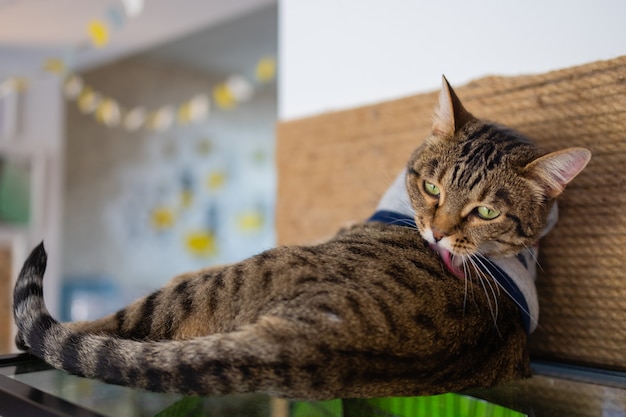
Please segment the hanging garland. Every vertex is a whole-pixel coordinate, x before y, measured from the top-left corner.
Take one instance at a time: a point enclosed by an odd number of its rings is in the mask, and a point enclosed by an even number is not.
[[[121,0],[124,11],[122,12],[119,5],[110,5],[106,10],[105,15],[105,19],[93,19],[88,22],[87,26],[87,30],[92,46],[98,48],[106,46],[109,42],[110,36],[110,28],[119,29],[124,26],[126,18],[133,18],[137,17],[143,12],[144,4],[144,0]]]
[[[206,93],[197,93],[181,103],[164,105],[154,110],[150,110],[145,106],[126,107],[120,104],[117,99],[104,95],[85,83],[79,75],[72,73],[64,75],[63,69],[54,71],[65,77],[63,92],[66,99],[75,102],[79,110],[84,114],[93,116],[98,123],[108,127],[124,127],[128,132],[133,132],[143,128],[152,131],[164,131],[176,125],[183,126],[203,121],[207,118],[212,104],[223,110],[232,110],[239,104],[249,101],[254,95],[257,85],[268,83],[275,78],[276,64],[274,57],[264,57],[257,62],[254,73],[254,82],[238,74],[231,75],[223,82],[213,87],[210,96]],[[48,67],[57,68],[50,63]]]
[[[258,85],[268,83],[274,80],[276,72],[276,59],[271,56],[265,56],[258,61],[254,70],[254,80],[251,81],[241,75],[233,74],[223,82],[213,87],[209,93],[199,92],[181,103],[164,105],[156,109],[151,110],[142,105],[128,107],[121,105],[117,99],[105,95],[86,83],[78,74],[68,71],[65,61],[59,58],[47,58],[41,67],[44,71],[55,74],[63,78],[63,94],[68,101],[75,102],[80,112],[94,117],[97,122],[107,127],[122,127],[130,132],[146,129],[153,131],[164,131],[176,125],[183,126],[204,121],[208,116],[212,104],[223,110],[232,110],[239,104],[251,100]],[[99,48],[106,46],[110,40],[110,28],[119,29],[124,25],[126,18],[135,18],[143,12],[144,0],[121,0],[125,12],[120,11],[120,5],[112,5],[107,8],[104,19],[92,19],[87,25],[87,31],[92,47]],[[27,79],[15,76],[5,79],[0,87],[16,91],[22,91],[27,88]]]

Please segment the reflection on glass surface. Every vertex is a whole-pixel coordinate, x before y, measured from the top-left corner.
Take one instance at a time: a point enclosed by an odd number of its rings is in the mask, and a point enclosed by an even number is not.
[[[173,394],[158,394],[125,387],[107,384],[97,381],[73,376],[51,368],[40,360],[34,359],[19,365],[0,369],[0,373],[39,390],[101,414],[105,416],[116,417],[156,416],[163,417],[186,416],[228,416],[261,417],[270,416],[270,397],[252,394],[201,398],[197,397],[185,397]]]
[[[14,378],[19,381],[45,392],[111,417],[118,416],[153,416],[176,401],[177,396],[163,395],[141,392],[117,386],[99,383],[95,381],[72,376],[56,370],[41,371],[15,375]]]
[[[17,356],[17,365],[11,364],[3,366],[0,356],[0,379],[8,377],[34,388],[105,416],[117,417],[132,416],[147,416],[170,417],[180,416],[305,417],[407,417],[411,416],[470,417],[476,416],[507,417],[533,416],[538,417],[576,416],[585,417],[626,417],[626,375],[622,373],[563,369],[557,366],[539,368],[545,375],[537,375],[528,380],[517,381],[488,389],[475,390],[464,394],[448,394],[426,397],[367,399],[349,399],[325,401],[282,401],[263,395],[252,394],[206,397],[186,397],[178,395],[151,393],[72,376],[51,368],[41,361],[25,355]],[[0,417],[4,411],[0,403]]]

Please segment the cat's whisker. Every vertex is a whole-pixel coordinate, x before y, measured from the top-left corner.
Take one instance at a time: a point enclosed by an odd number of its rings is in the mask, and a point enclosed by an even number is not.
[[[533,259],[538,268],[543,272],[545,271],[540,263],[538,258],[535,252],[525,244],[523,245],[525,249],[530,255]]]
[[[398,220],[390,221],[389,224],[396,225],[400,225],[409,226],[409,227],[417,230],[417,228],[411,221],[403,219],[396,219]]]
[[[493,312],[493,308],[491,304],[491,300],[489,296],[489,294],[485,285],[483,281],[483,276],[482,272],[479,267],[475,264],[474,260],[470,259],[470,261],[476,272],[476,275],[477,281],[482,287],[484,291],[484,293],[487,298],[487,300],[492,316],[494,316]]]
[[[458,258],[460,259],[460,262],[463,269],[464,283],[464,298],[463,307],[464,313],[465,313],[467,301],[468,285],[468,273],[466,265],[466,261],[465,256],[461,255],[456,255],[452,253],[451,254],[451,260],[453,264],[457,265],[459,263],[455,260]]]
[[[528,316],[533,323],[538,324],[537,320],[531,315],[529,310],[525,307],[518,301],[515,298],[499,281],[494,279],[499,288],[503,290],[506,295],[513,301],[524,315]],[[483,255],[478,254],[482,259],[492,265],[496,266],[493,261]],[[507,276],[506,278],[510,280]]]
[[[487,279],[487,277],[492,278],[488,281],[492,281],[494,282],[499,294],[500,294],[500,285],[498,285],[498,281],[497,280],[487,268],[483,261],[484,259],[493,265],[493,262],[492,262],[487,258],[483,255],[478,253],[478,254],[474,255],[476,256],[476,261],[480,263],[483,268],[482,272]]]
[[[495,310],[495,315],[494,322],[499,334],[500,333],[496,321],[499,314],[499,305],[496,293],[496,289],[499,296],[500,292],[500,288],[497,284],[497,280],[493,276],[490,271],[485,268],[484,270],[481,269],[482,276],[489,287],[494,298]],[[484,268],[484,265],[478,256],[475,260],[480,263]],[[496,284],[492,284],[493,281]]]
[[[467,257],[462,257],[462,259],[464,270],[465,280],[466,294],[467,292],[467,287],[471,293],[472,300],[475,304],[474,292],[473,291],[473,286],[469,286],[469,282],[471,279],[471,274],[470,265],[468,265],[468,262],[469,258]]]
[[[472,256],[468,257],[470,262],[473,266],[477,274],[477,279],[480,284],[483,288],[487,301],[494,323],[495,329],[500,333],[497,325],[498,305],[497,300],[497,296],[486,275],[476,263],[476,259]],[[493,305],[492,305],[489,293],[485,284],[485,280],[488,283],[492,293],[495,306],[495,311]]]

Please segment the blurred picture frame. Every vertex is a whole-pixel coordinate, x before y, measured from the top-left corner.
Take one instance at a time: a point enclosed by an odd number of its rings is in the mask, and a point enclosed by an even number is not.
[[[23,230],[39,227],[42,216],[42,204],[40,200],[44,194],[45,169],[43,155],[37,154],[33,155],[21,152],[0,152],[0,229]]]

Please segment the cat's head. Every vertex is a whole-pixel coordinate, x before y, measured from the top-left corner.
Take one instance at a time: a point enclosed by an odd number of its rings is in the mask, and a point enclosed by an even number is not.
[[[407,186],[417,225],[423,238],[439,249],[461,257],[479,254],[496,258],[514,255],[535,243],[546,224],[548,215],[555,198],[562,193],[565,187],[588,163],[591,153],[585,148],[570,148],[546,154],[520,133],[503,126],[477,119],[466,110],[444,77],[431,135],[413,154],[408,165]]]

